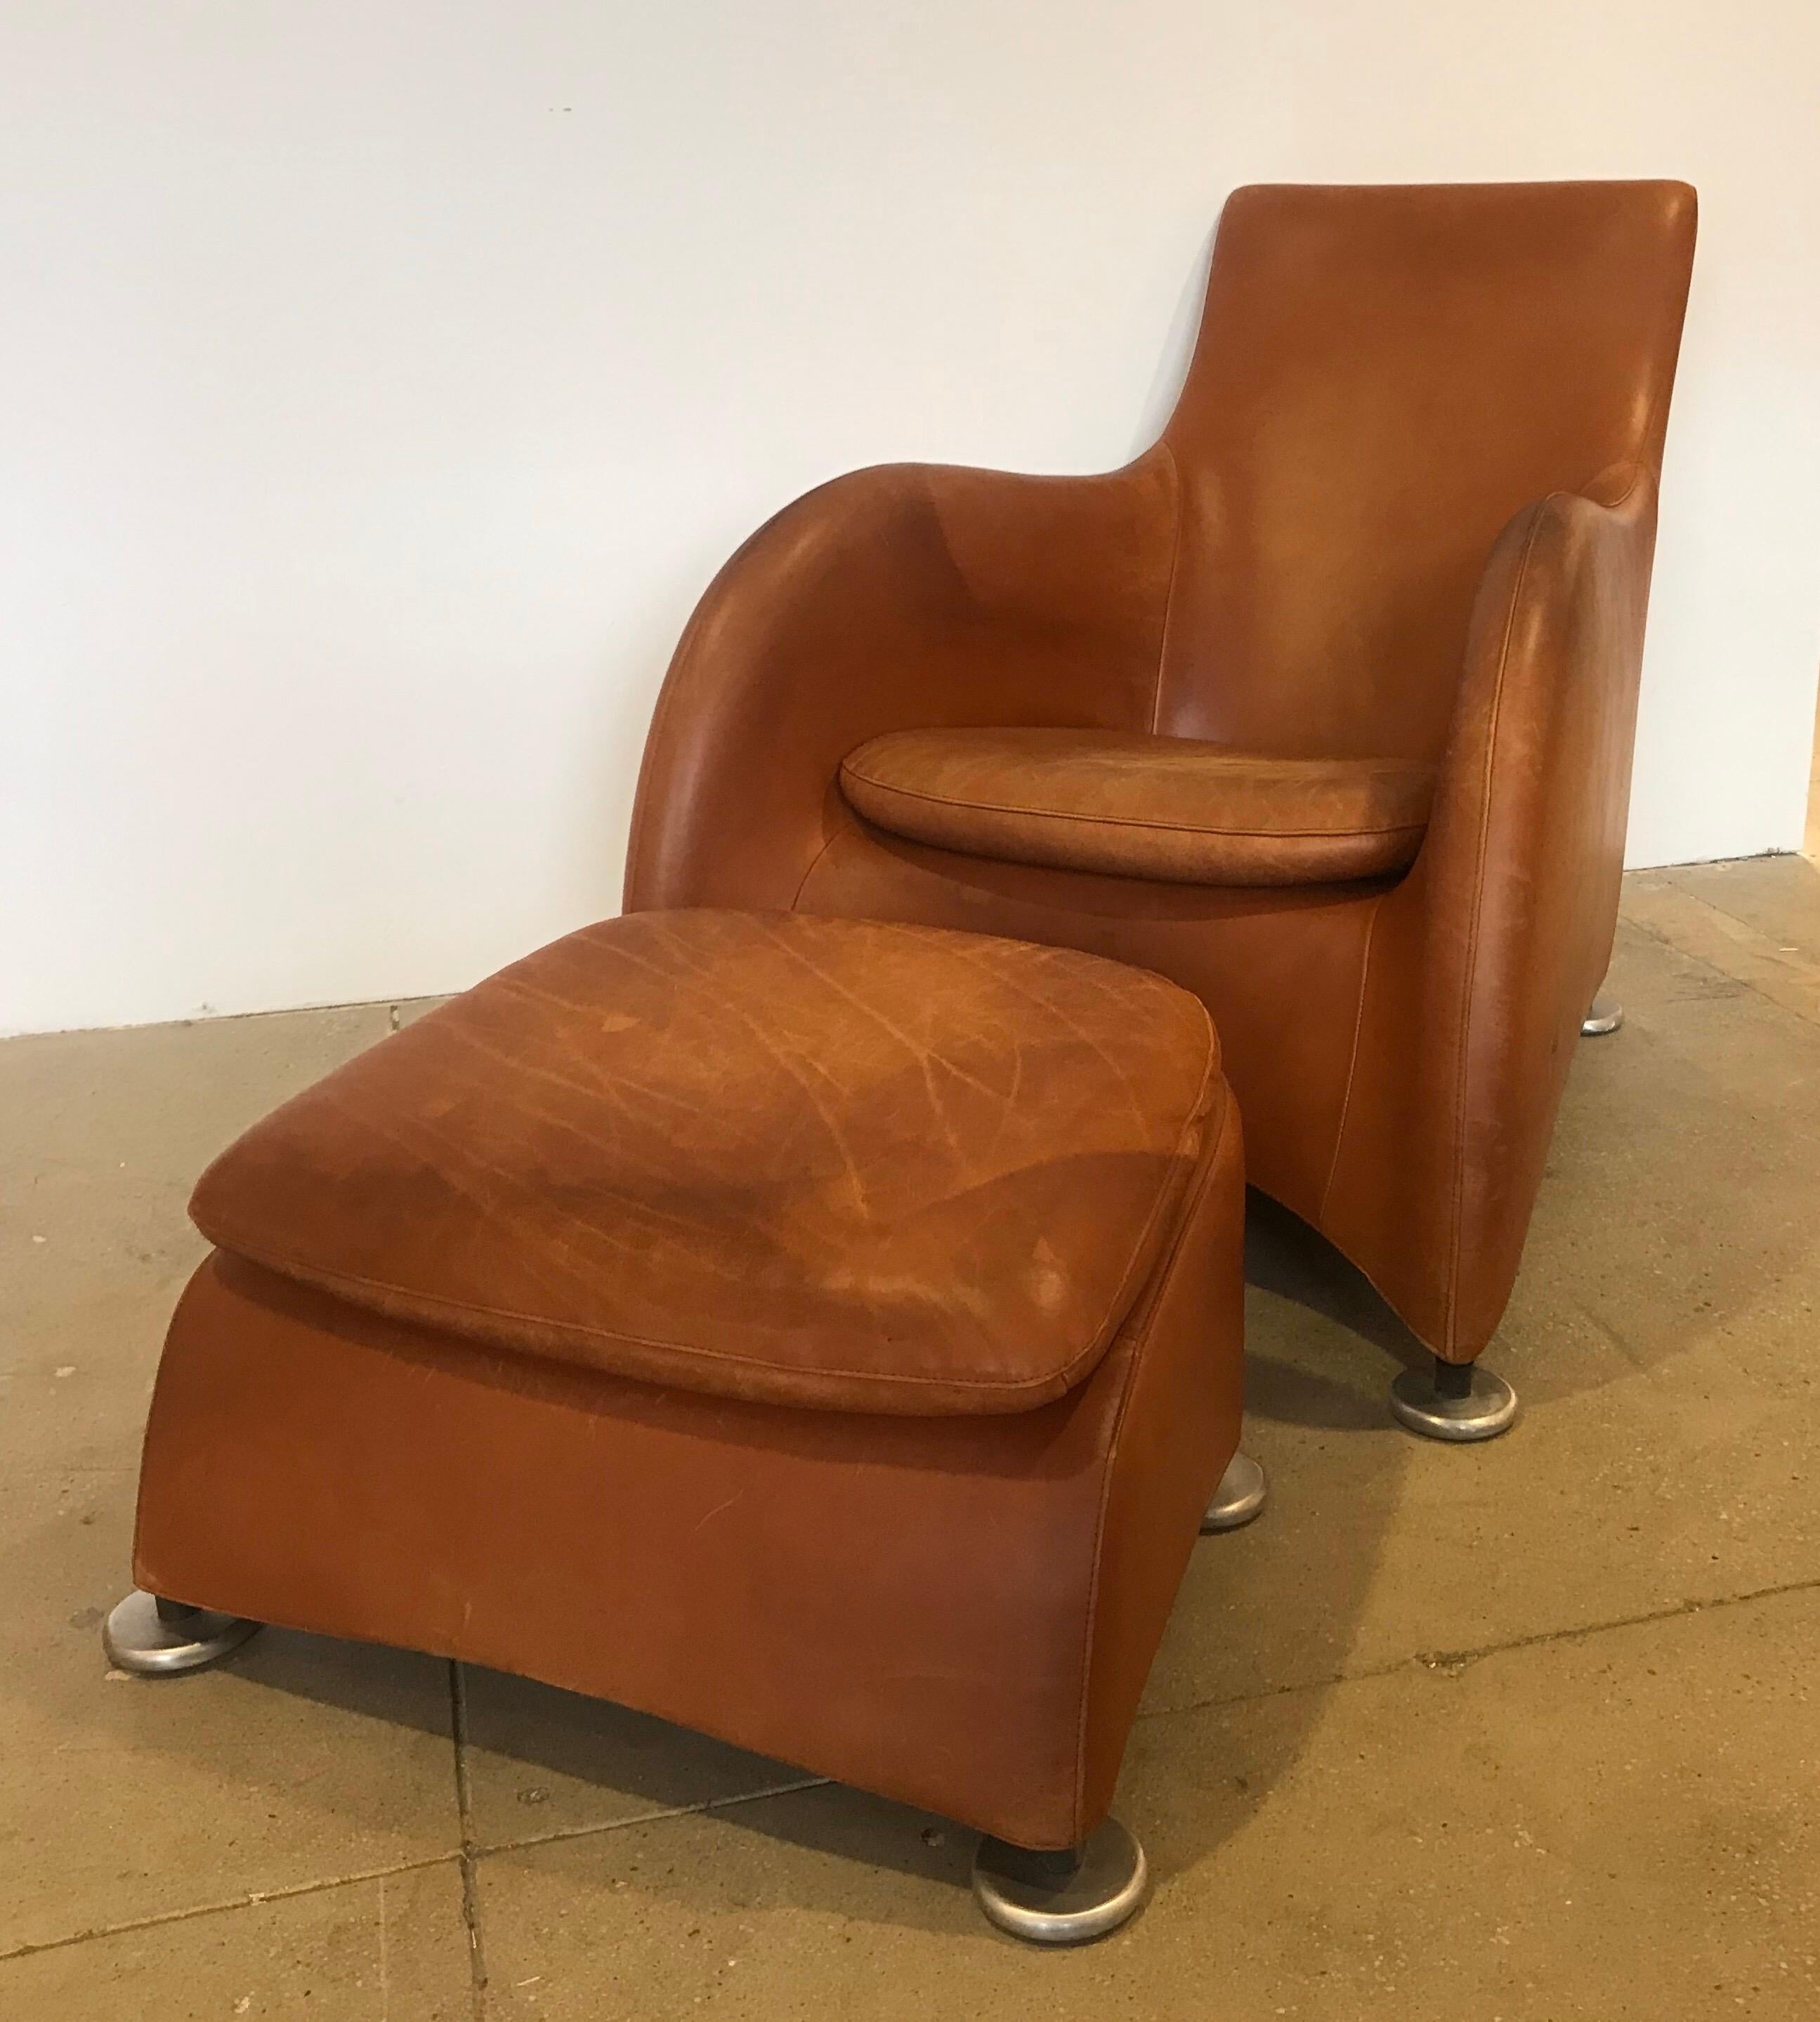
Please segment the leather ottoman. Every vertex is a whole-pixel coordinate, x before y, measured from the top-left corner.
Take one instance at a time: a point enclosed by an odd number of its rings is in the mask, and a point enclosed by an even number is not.
[[[416,1648],[604,1696],[979,1828],[981,1898],[998,1920],[1031,1936],[1092,1936],[1129,1914],[1143,1892],[1143,1856],[1107,1813],[1131,1719],[1191,1546],[1238,1439],[1241,1402],[1242,1174],[1239,1125],[1202,1006],[1162,978],[1083,954],[935,929],[781,914],[683,911],[619,918],[559,940],[384,1041],[260,1122],[202,1177],[191,1213],[216,1249],[188,1286],[170,1330],[145,1436],[132,1595],[109,1619],[109,1654],[128,1669],[175,1671],[212,1660],[261,1621]]]

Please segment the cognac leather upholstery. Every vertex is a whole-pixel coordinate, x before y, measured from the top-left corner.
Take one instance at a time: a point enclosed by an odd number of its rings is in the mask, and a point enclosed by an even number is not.
[[[1039,1849],[1076,1844],[1104,1816],[1143,1685],[1205,1504],[1238,1441],[1242,1367],[1243,1153],[1203,1009],[1170,984],[1075,954],[899,926],[700,912],[644,915],[571,936],[385,1041],[257,1126],[205,1176],[197,1212],[223,1243],[192,1278],[171,1325],[153,1399],[141,1475],[134,1571],[151,1592],[264,1621],[422,1649],[604,1696]]]
[[[1158,978],[1077,954],[955,933],[780,915],[690,911],[615,918],[563,939],[431,1013],[279,1109],[216,1161],[198,1185],[191,1214],[215,1244],[367,1308],[529,1353],[688,1389],[815,1408],[919,1412],[1022,1411],[1062,1396],[1096,1365],[1155,1267],[1204,1136],[1217,1134],[1224,1093],[1211,1025],[1195,999]]]
[[[1081,479],[903,465],[853,473],[796,502],[748,541],[707,590],[677,651],[649,738],[631,838],[627,908],[713,904],[920,922],[1075,947],[1157,970],[1197,992],[1212,1010],[1246,1124],[1252,1179],[1326,1233],[1438,1352],[1469,1360],[1490,1338],[1511,1291],[1579,1021],[1604,972],[1615,923],[1659,468],[1696,228],[1694,192],[1676,182],[1241,189],[1224,208],[1193,363],[1162,440],[1125,470]],[[1434,768],[1434,796],[1412,863],[1275,887],[1033,849],[1063,824],[1041,813],[991,828],[979,809],[911,816],[857,782],[894,733],[1030,731],[1202,740],[1232,753]],[[1067,767],[1019,806],[1082,806]],[[1303,784],[1279,822],[1318,830],[1324,797]]]
[[[878,827],[910,840],[1016,863],[1188,883],[1264,886],[1355,880],[1402,871],[1414,859],[1425,828],[1435,783],[1434,767],[1415,761],[1266,757],[1198,740],[1132,732],[965,728],[894,732],[870,741],[842,761],[839,782],[851,806]]]

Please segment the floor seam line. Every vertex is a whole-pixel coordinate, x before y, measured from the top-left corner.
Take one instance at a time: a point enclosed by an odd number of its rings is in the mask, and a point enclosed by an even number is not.
[[[89,1929],[57,1938],[27,1943],[0,1952],[0,1964],[93,1941],[315,1894],[421,1871],[460,1860],[459,1852],[453,1852],[307,1882],[248,1892],[243,1895]]]
[[[1384,1664],[1355,1671],[1343,1671],[1318,1679],[1282,1684],[1140,1713],[1139,1721],[1155,1721],[1388,1677],[1417,1664],[1432,1671],[1468,1668],[1484,1659],[1512,1652],[1596,1637],[1613,1631],[1669,1621],[1763,1600],[1820,1589],[1820,1576],[1761,1587],[1735,1595],[1689,1599],[1670,1607],[1602,1622],[1538,1632],[1528,1636],[1457,1651],[1417,1651]]]
[[[471,1775],[467,1757],[469,1728],[465,1666],[458,1659],[449,1660],[450,1728],[460,1844],[458,1863],[461,1885],[461,1914],[469,1953],[471,2009],[473,2022],[485,2022],[487,1981],[478,1889]]]
[[[1811,1027],[1820,1026],[1820,1020],[1791,1006],[1771,993],[1760,984],[1690,948],[1651,922],[1625,914],[1623,923],[1648,936],[1660,947],[1708,970],[1711,975],[1735,984],[1763,1002]]]
[[[1811,973],[1817,966],[1816,958],[1799,947],[1789,947],[1780,943],[1751,920],[1703,893],[1693,890],[1671,874],[1668,881],[1683,896],[1734,924],[1751,936],[1766,958],[1785,967]],[[1785,958],[1792,952],[1797,958],[1792,962]]]
[[[662,1808],[600,1823],[556,1829],[544,1834],[492,1844],[476,1844],[472,1852],[476,1860],[624,1830],[631,1827],[728,1809],[740,1805],[830,1786],[834,1779],[816,1776],[765,1788],[710,1798],[695,1804]]]

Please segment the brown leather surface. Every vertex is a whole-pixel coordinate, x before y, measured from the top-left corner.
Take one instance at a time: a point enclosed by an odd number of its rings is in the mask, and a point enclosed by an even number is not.
[[[1373,1257],[1373,1277],[1394,1305],[1422,1312],[1441,1347],[1468,1354],[1490,1338],[1513,1282],[1581,1020],[1609,962],[1621,874],[1629,777],[1655,513],[1654,485],[1638,471],[1603,486],[1611,503],[1578,495],[1549,497],[1516,518],[1495,548],[1473,618],[1459,709],[1428,841],[1414,873],[1384,900],[1360,1013],[1351,1099],[1322,1219],[1342,1249]],[[1435,1226],[1434,1239],[1412,1246],[1398,1238],[1418,1217]],[[1400,1133],[1404,1155],[1385,1155]]]
[[[141,1478],[134,1573],[148,1589],[283,1625],[423,1649],[605,1696],[1034,1847],[1072,1845],[1103,1816],[1134,1710],[1205,1502],[1237,1441],[1240,1414],[1242,1154],[1231,1104],[1176,1211],[1156,1276],[1096,1369],[1060,1400],[1024,1413],[926,1417],[796,1410],[637,1381],[407,1326],[217,1253],[195,1275],[173,1323],[153,1400]]]
[[[910,465],[855,473],[798,502],[753,538],[715,580],[677,651],[646,751],[626,881],[628,908],[715,901],[939,918],[1001,928],[1030,918],[1047,942],[1136,952],[1160,937],[1220,1024],[1227,1073],[1245,1108],[1254,1176],[1315,1221],[1378,1283],[1421,1339],[1456,1360],[1483,1348],[1509,1296],[1572,1042],[1612,939],[1658,473],[1695,235],[1694,192],[1673,182],[1262,188],[1236,192],[1222,216],[1198,343],[1177,409],[1155,448],[1105,478],[1028,479]],[[1165,925],[1160,880],[1005,864],[889,839],[853,813],[836,781],[843,757],[885,733],[963,727],[1155,732],[1296,757],[1399,758],[1439,768],[1433,818],[1412,869],[1388,896],[1279,889],[1274,918],[1208,900],[1205,947],[1191,954],[1187,915]],[[1341,941],[1361,955],[1350,987],[1335,979]]]
[[[852,824],[833,840],[804,881],[799,903],[804,911],[835,916],[895,918],[1060,946],[1073,946],[1160,973],[1198,995],[1209,1007],[1220,1037],[1223,1069],[1245,1119],[1249,1180],[1312,1222],[1320,1212],[1347,1093],[1365,959],[1383,885],[1265,889],[1198,886],[1067,873],[930,849]]]
[[[1079,954],[921,928],[698,911],[617,918],[567,936],[421,1019],[283,1107],[222,1155],[198,1184],[191,1213],[212,1242],[359,1305],[526,1352],[690,1388],[817,1407],[913,1412],[1019,1411],[1060,1396],[1092,1368],[1151,1272],[1205,1130],[1220,1127],[1218,1050],[1202,1005],[1161,979]]]
[[[1658,463],[1694,240],[1694,195],[1680,183],[1616,181],[1372,188],[1262,187],[1235,191],[1223,212],[1198,341],[1180,402],[1165,434],[1183,479],[1180,572],[1172,599],[1154,728],[1270,750],[1439,759],[1449,739],[1474,597],[1493,546],[1510,517],[1554,491],[1583,491],[1612,465]]]
[[[991,722],[1128,728],[1148,719],[1154,703],[1171,571],[1177,484],[1172,458],[1161,447],[1127,470],[1104,477],[1041,477],[920,465],[881,466],[834,480],[787,507],[738,550],[705,593],[676,650],[647,739],[632,827],[626,910],[682,904],[787,909],[810,863],[846,816],[835,777],[846,754],[884,730]]]
[[[898,731],[869,741],[842,761],[839,781],[848,802],[874,825],[915,841],[1012,862],[1174,882],[1267,886],[1351,881],[1402,871],[1413,860],[1425,827],[1435,782],[1433,767],[1415,761],[1274,757],[1195,740],[1138,733],[1038,728]]]

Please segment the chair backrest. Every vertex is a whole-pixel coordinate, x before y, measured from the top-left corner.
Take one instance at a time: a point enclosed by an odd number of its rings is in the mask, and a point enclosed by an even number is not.
[[[1256,186],[1235,192],[1223,212],[1194,358],[1165,436],[1182,474],[1184,518],[1158,707],[1158,728],[1293,754],[1438,756],[1447,734],[1474,593],[1495,538],[1515,512],[1554,490],[1621,492],[1636,475],[1653,484],[1658,466],[1693,252],[1696,200],[1684,184],[1642,181],[1373,187]]]

